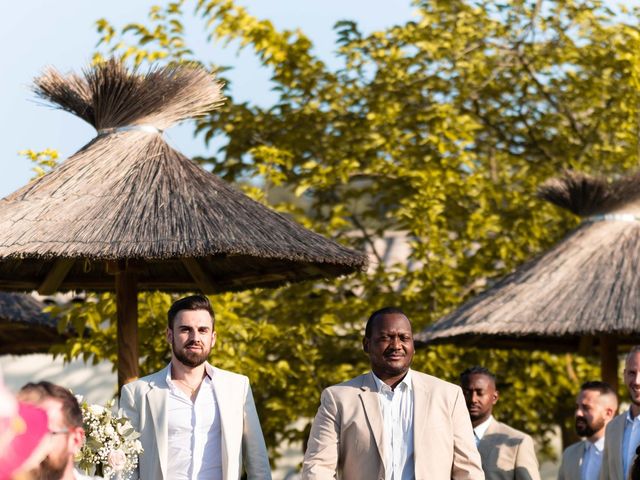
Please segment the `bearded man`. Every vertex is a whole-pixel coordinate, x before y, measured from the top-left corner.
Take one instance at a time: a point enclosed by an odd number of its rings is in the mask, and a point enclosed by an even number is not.
[[[194,295],[177,300],[168,311],[168,325],[166,337],[172,351],[171,361],[165,369],[123,386],[119,403],[139,433],[144,452],[139,459],[139,479],[144,480],[181,480],[191,479],[222,480],[239,480],[244,471],[248,480],[270,480],[271,476],[268,456],[248,377],[213,367],[207,361],[216,339],[214,312],[206,296]]]
[[[29,471],[25,478],[37,480],[88,480],[101,477],[88,477],[75,468],[74,459],[84,444],[85,437],[82,412],[77,400],[69,390],[63,387],[47,381],[42,381],[37,383],[29,383],[22,387],[16,397],[22,403],[34,405],[46,412],[48,421],[48,433],[49,437],[40,447],[46,452],[46,456],[35,470]]]
[[[582,385],[576,402],[575,419],[575,425],[576,433],[585,440],[570,445],[563,453],[557,480],[597,480],[600,474],[605,440],[605,430],[606,426],[616,414],[618,406],[618,401],[616,393],[610,385],[601,381],[589,381]]]

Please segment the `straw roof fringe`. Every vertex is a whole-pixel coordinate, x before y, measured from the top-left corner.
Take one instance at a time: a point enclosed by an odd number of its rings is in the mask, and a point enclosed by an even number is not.
[[[614,217],[584,222],[550,250],[527,262],[480,294],[416,335],[416,340],[421,343],[455,342],[490,347],[521,347],[554,350],[564,350],[569,346],[577,348],[603,334],[617,336],[622,343],[638,343],[640,338],[640,276],[637,269],[640,264],[640,221]],[[638,215],[638,201],[639,184],[637,175],[624,178],[610,184],[578,173],[571,173],[565,177],[547,182],[542,190],[542,195],[557,204],[583,215],[616,211]]]
[[[113,290],[113,261],[121,262],[117,269],[134,262],[140,289],[186,291],[198,289],[208,292],[274,286],[289,282],[340,275],[367,268],[367,257],[304,228],[290,219],[247,197],[169,146],[160,133],[124,128],[100,135],[48,174],[34,181],[0,201],[0,288],[23,290],[38,289],[42,292],[73,289]],[[198,67],[173,66],[154,69],[144,75],[130,73],[119,63],[111,61],[86,71],[83,79],[72,74],[64,77],[51,69],[36,81],[38,93],[63,108],[77,114],[99,129],[150,124],[161,129],[185,117],[201,114],[221,101],[220,87],[207,72]]]

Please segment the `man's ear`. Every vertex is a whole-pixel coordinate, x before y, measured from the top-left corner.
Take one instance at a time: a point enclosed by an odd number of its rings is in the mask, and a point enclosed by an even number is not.
[[[70,432],[71,452],[75,455],[81,449],[85,442],[85,431],[81,428],[76,428]]]
[[[493,396],[492,405],[495,405],[497,402],[499,398],[499,391],[497,390],[495,390]]]
[[[167,342],[171,345],[173,342],[172,343],[173,337],[173,331],[171,328],[167,328],[166,333],[166,338]]]
[[[363,349],[365,353],[369,353],[369,338],[365,337],[363,339]]]

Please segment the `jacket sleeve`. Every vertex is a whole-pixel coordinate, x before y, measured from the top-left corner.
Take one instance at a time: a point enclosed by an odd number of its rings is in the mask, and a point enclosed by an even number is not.
[[[535,451],[533,440],[528,434],[524,438],[517,451],[515,467],[515,480],[540,480],[539,466]]]
[[[340,421],[337,405],[330,389],[325,389],[321,396],[321,402],[310,432],[308,443],[303,462],[302,480],[332,480],[337,478],[338,461],[339,457]]]
[[[271,473],[268,455],[253,397],[251,388],[247,378],[244,411],[244,421],[242,443],[242,451],[244,468],[247,475],[247,480],[271,480]]]
[[[469,415],[463,397],[461,388],[457,387],[456,395],[453,405],[452,419],[454,442],[453,462],[451,476],[451,480],[484,480],[485,478],[481,463],[481,457],[475,444],[472,426]]]

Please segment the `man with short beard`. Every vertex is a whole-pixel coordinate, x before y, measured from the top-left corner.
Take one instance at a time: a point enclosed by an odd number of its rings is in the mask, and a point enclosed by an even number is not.
[[[123,386],[119,403],[136,429],[142,434],[140,438],[144,451],[139,460],[139,478],[143,480],[239,480],[244,470],[248,480],[270,480],[271,476],[268,456],[248,378],[210,365],[207,361],[216,339],[214,312],[206,296],[194,295],[177,300],[169,309],[166,337],[172,351],[171,361],[167,367],[160,371]]]
[[[100,477],[87,477],[74,468],[74,457],[81,449],[85,439],[82,412],[77,400],[71,392],[65,388],[46,381],[35,383],[27,383],[16,396],[19,401],[37,406],[46,411],[48,419],[49,439],[47,447],[48,454],[36,470],[29,472],[29,478],[40,480],[87,480]]]
[[[562,459],[558,475],[558,480],[598,480],[601,468],[605,437],[605,427],[610,422],[617,412],[618,404],[617,395],[610,385],[601,381],[589,381],[582,385],[576,402],[575,421],[576,433],[585,439],[571,445],[563,452]]]
[[[631,404],[629,409],[617,416],[606,426],[605,435],[605,440],[600,480],[624,480],[629,478],[629,473],[636,453],[636,449],[640,443],[640,345],[632,347],[626,357],[623,374],[624,382],[629,393]]]

